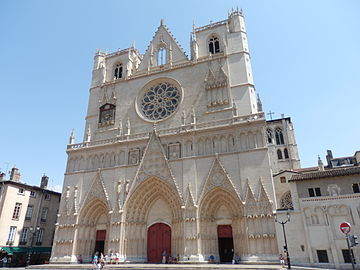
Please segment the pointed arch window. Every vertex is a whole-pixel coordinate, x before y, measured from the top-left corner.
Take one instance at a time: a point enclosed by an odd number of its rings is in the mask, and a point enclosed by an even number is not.
[[[112,104],[108,104],[108,103],[100,107],[99,118],[99,123],[102,124],[106,123],[113,124],[115,119],[115,112],[116,106]]]
[[[122,64],[119,63],[115,65],[114,72],[114,80],[121,78],[122,78],[123,72],[123,68]]]
[[[284,150],[284,158],[286,159],[290,158],[289,157],[288,149],[286,147]]]
[[[209,45],[208,43],[209,48],[209,52],[212,54],[219,53],[220,51],[220,47],[219,38],[217,36],[213,35],[212,35],[209,40]]]
[[[157,64],[160,65],[165,65],[167,62],[167,52],[165,47],[163,46],[159,48],[157,56]]]
[[[283,145],[284,143],[284,139],[282,129],[278,127],[278,128],[275,129],[275,136],[276,144],[279,145]]]
[[[277,156],[279,160],[283,159],[282,153],[280,149],[278,149],[277,152]]]
[[[271,129],[269,127],[266,131],[267,138],[267,142],[268,144],[272,144],[273,142],[273,133]]]

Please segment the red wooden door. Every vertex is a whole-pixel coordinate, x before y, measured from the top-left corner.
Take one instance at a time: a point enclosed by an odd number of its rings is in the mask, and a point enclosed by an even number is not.
[[[163,223],[157,223],[149,227],[148,232],[147,241],[148,239],[147,246],[147,250],[148,262],[151,263],[161,263],[162,259],[162,254],[165,249],[167,256],[168,257],[169,257],[171,253],[171,228],[167,225]]]

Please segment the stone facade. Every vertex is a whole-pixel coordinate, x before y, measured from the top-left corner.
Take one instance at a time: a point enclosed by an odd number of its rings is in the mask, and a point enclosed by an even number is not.
[[[107,253],[113,252],[119,255],[121,261],[136,262],[150,261],[152,244],[148,234],[155,224],[166,224],[171,230],[170,247],[166,247],[173,256],[178,255],[181,261],[204,262],[213,254],[217,261],[227,261],[229,253],[235,253],[244,261],[277,260],[279,253],[273,216],[277,204],[272,175],[272,171],[284,168],[292,169],[300,166],[292,125],[289,117],[266,123],[259,99],[256,95],[252,74],[246,31],[242,11],[231,12],[226,20],[193,29],[191,36],[191,58],[187,57],[162,20],[144,56],[133,47],[109,54],[97,52],[95,56],[92,83],[86,120],[86,129],[83,142],[75,144],[75,134],[71,135],[67,151],[68,160],[51,262],[76,262],[76,256],[80,254],[86,262],[97,249]],[[279,159],[273,157],[279,148],[288,150],[288,157]],[[265,132],[273,128],[282,139],[278,142],[274,134],[270,142]],[[102,240],[99,232],[106,237]]]

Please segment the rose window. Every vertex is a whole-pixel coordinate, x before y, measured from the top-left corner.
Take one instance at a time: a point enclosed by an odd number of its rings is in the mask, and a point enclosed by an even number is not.
[[[144,116],[149,119],[155,121],[163,119],[171,115],[177,108],[181,99],[181,92],[177,87],[172,84],[165,82],[161,82],[147,89],[141,99],[140,104],[141,110]]]

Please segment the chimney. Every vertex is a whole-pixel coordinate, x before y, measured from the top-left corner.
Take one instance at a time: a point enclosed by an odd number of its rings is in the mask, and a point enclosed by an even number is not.
[[[328,167],[331,168],[332,168],[332,164],[331,161],[333,158],[332,152],[331,150],[327,150],[326,161],[327,159]]]
[[[49,177],[45,175],[43,175],[41,179],[40,189],[41,188],[46,189],[48,184],[48,181]]]
[[[356,163],[359,167],[360,163],[360,151],[356,151],[354,157],[355,155]]]
[[[19,182],[20,178],[21,175],[20,175],[18,167],[17,169],[15,164],[11,170],[10,176],[10,180],[15,182]]]

